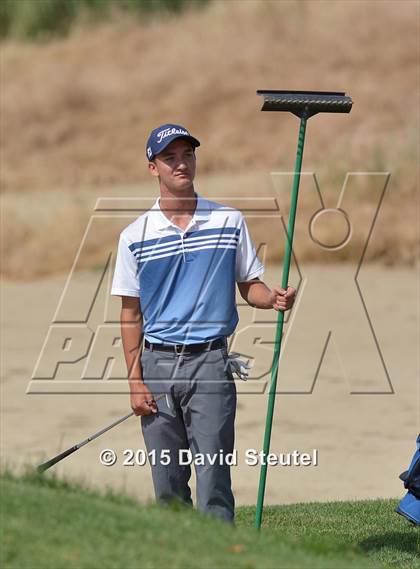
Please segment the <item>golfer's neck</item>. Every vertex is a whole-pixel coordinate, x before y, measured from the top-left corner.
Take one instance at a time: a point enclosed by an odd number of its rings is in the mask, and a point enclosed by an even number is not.
[[[160,188],[160,200],[159,204],[162,212],[167,212],[169,218],[174,215],[188,214],[193,215],[196,207],[196,198],[193,184],[191,187],[182,191],[174,191],[162,186]]]

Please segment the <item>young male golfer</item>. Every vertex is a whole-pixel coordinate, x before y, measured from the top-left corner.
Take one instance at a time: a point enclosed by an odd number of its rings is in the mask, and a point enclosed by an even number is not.
[[[132,410],[141,417],[141,427],[151,466],[155,494],[158,501],[180,500],[192,506],[189,482],[192,462],[195,466],[197,486],[197,507],[201,512],[234,522],[234,498],[231,487],[230,467],[223,459],[234,450],[234,424],[236,408],[236,385],[228,364],[227,339],[235,330],[238,320],[235,298],[235,282],[244,299],[253,307],[286,311],[292,307],[296,291],[290,287],[285,291],[279,287],[269,288],[258,278],[265,269],[258,259],[243,216],[239,211],[206,199],[195,192],[193,183],[196,169],[195,149],[201,144],[183,126],[166,123],[152,131],[146,145],[149,173],[159,181],[160,196],[150,210],[140,216],[121,232],[111,294],[122,296],[121,325],[123,347],[128,370]],[[170,394],[169,398],[154,401],[160,393]]]

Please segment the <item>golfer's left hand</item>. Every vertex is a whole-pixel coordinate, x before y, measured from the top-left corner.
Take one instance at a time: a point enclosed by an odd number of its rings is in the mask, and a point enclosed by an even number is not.
[[[296,289],[292,287],[288,286],[286,291],[279,285],[272,289],[272,294],[271,299],[274,310],[279,311],[286,311],[292,308],[295,300],[296,294]]]

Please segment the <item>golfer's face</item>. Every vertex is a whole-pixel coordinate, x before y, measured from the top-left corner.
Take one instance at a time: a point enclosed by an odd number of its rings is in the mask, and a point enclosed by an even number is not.
[[[178,138],[171,143],[160,153],[155,158],[155,164],[156,171],[155,175],[159,175],[161,182],[167,187],[171,189],[177,189],[182,190],[191,187],[193,181],[195,176],[196,164],[196,160],[194,150],[189,142]]]

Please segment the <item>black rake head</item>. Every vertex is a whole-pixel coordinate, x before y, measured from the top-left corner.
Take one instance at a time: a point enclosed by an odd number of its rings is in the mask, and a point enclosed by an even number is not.
[[[344,92],[302,91],[266,90],[257,90],[257,94],[264,96],[264,102],[261,111],[284,111],[291,112],[300,118],[304,117],[308,118],[320,112],[337,113],[349,113],[352,107],[353,102],[351,98],[346,96]]]

